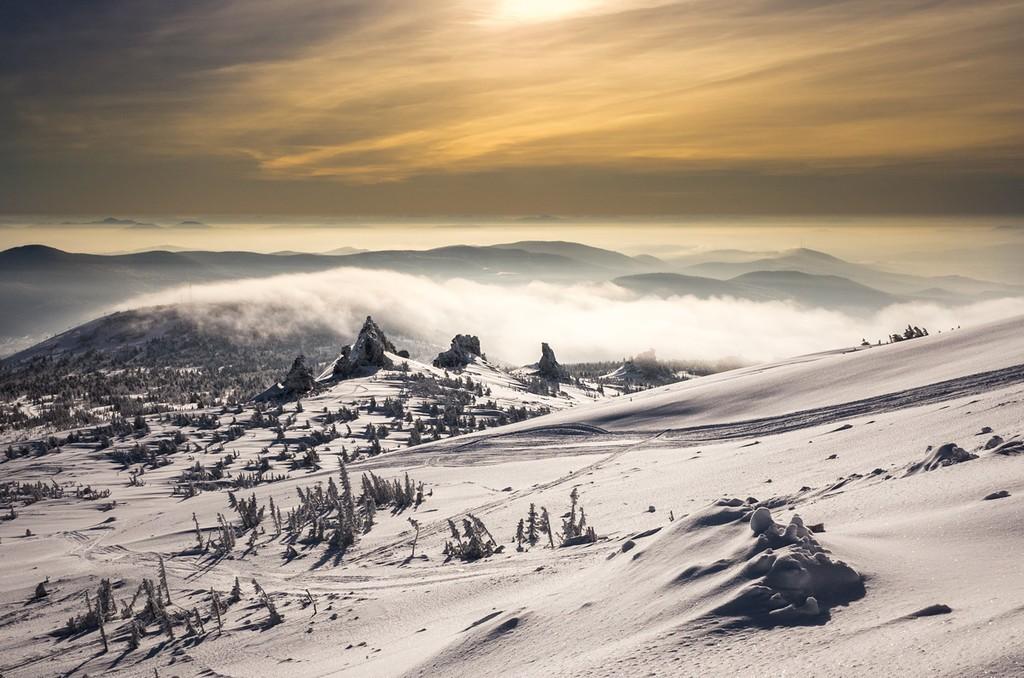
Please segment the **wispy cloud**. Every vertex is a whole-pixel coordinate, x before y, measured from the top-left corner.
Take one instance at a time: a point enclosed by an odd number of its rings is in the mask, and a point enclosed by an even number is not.
[[[12,123],[0,142],[31,158],[72,151],[112,163],[203,158],[236,181],[331,182],[353,185],[393,184],[380,196],[421,199],[423,179],[450,186],[452,203],[468,198],[465,179],[444,184],[445,177],[500,175],[484,181],[497,193],[504,174],[539,169],[612,177],[633,174],[663,176],[676,183],[685,172],[720,173],[733,182],[755,184],[759,175],[860,172],[897,166],[1018,175],[1024,153],[1024,67],[1018,51],[1024,11],[1017,2],[809,2],[798,0],[680,1],[616,0],[524,2],[513,12],[506,0],[391,0],[126,3],[109,0],[98,3],[45,3],[46,9],[2,9],[0,88],[8,105],[0,107],[0,120]],[[601,205],[600,177],[585,187]],[[632,186],[627,192],[635,205],[645,199]]]
[[[1021,97],[1006,95],[1023,74],[1014,57],[1021,10],[1005,3],[975,5],[900,3],[880,9],[876,3],[727,3],[691,2],[639,8],[608,2],[603,13],[534,24],[473,24],[472,15],[486,11],[444,2],[444,11],[415,16],[415,24],[396,24],[394,16],[319,45],[304,58],[238,67],[227,95],[210,102],[213,124],[203,127],[215,145],[236,147],[252,155],[269,174],[331,176],[364,181],[388,181],[433,171],[476,171],[508,166],[588,165],[657,168],[665,165],[730,167],[793,166],[809,162],[831,166],[860,165],[965,155],[994,160],[1021,149]],[[203,130],[185,124],[185,137],[204,136]]]

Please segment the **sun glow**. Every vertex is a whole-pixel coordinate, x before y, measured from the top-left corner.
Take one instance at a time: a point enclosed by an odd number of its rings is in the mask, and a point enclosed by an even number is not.
[[[501,21],[522,22],[534,22],[554,20],[583,11],[594,4],[594,0],[499,0],[497,4],[497,16]]]

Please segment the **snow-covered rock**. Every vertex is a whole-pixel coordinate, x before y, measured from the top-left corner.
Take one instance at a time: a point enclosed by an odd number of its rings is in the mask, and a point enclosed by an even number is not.
[[[307,366],[305,356],[300,354],[295,360],[284,380],[282,384],[286,391],[299,395],[303,394],[311,390],[315,385],[315,378],[311,369]]]
[[[373,320],[371,316],[367,317],[353,345],[343,347],[341,355],[318,379],[345,379],[369,372],[375,369],[394,367],[394,361],[386,354],[395,354],[405,357],[409,355],[398,351],[379,326]]]
[[[483,357],[479,338],[472,335],[457,334],[452,340],[450,349],[439,353],[432,363],[436,367],[447,369],[462,369],[478,358]]]
[[[568,372],[558,363],[553,350],[546,342],[541,344],[541,357],[536,366],[536,375],[544,379],[555,381],[561,381],[569,379]]]
[[[316,380],[312,371],[307,365],[305,356],[300,354],[295,360],[283,381],[276,384],[254,398],[255,401],[288,400],[299,398],[314,389]]]

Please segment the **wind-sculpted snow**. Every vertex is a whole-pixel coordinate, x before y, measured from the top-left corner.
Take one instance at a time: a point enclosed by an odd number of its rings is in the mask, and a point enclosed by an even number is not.
[[[610,434],[595,427],[580,425],[567,425],[550,427],[539,427],[523,432],[497,433],[493,435],[473,435],[439,442],[420,449],[413,448],[397,451],[392,459],[381,462],[389,464],[399,457],[406,463],[442,466],[465,466],[481,464],[496,464],[504,462],[605,454],[612,450],[625,449],[650,435]]]
[[[634,580],[666,580],[660,595],[674,599],[679,610],[702,617],[721,620],[730,625],[745,623],[760,625],[823,623],[829,619],[829,606],[848,603],[865,595],[863,577],[846,563],[836,559],[819,542],[797,514],[785,526],[774,521],[770,510],[753,499],[726,498],[717,501],[676,522],[640,544],[612,557],[631,560],[624,573]],[[666,572],[669,560],[677,566]]]
[[[1024,669],[1020,526],[1024,479],[1024,318],[893,345],[806,356],[588,405],[594,396],[566,383],[567,394],[532,394],[513,376],[476,359],[455,375],[410,359],[411,373],[395,369],[326,384],[278,408],[209,408],[124,421],[111,435],[110,448],[88,435],[37,441],[0,463],[15,515],[0,522],[0,664],[3,675],[222,675],[497,676],[902,676],[1020,675]],[[120,611],[144,581],[166,570],[167,589],[151,609],[166,607],[175,637],[150,622],[135,650],[128,620],[109,619],[105,654],[99,629],[90,627],[85,592],[94,604],[107,578]],[[416,418],[433,425],[431,410],[452,389],[475,393],[462,417],[512,416],[520,407],[562,409],[527,421],[430,441],[408,447]],[[468,541],[467,522],[490,545],[468,559],[453,556],[453,524]],[[356,527],[344,516],[357,516],[360,529],[338,550],[322,531]],[[187,496],[184,479],[216,471],[222,476]],[[347,456],[346,471],[359,511],[350,511],[340,462]],[[367,489],[397,497],[393,504],[362,498]],[[218,483],[245,484],[233,503]],[[239,483],[267,465],[265,483]],[[369,439],[387,429],[376,455]],[[242,591],[228,595],[237,575]],[[459,419],[459,433],[475,428]]]
[[[759,507],[749,514],[749,527],[756,537],[753,553],[743,566],[742,575],[754,581],[729,602],[717,608],[716,613],[724,615],[741,615],[759,623],[777,624],[812,622],[824,620],[829,605],[848,603],[864,595],[863,577],[846,563],[833,559],[817,540],[798,515],[793,515],[787,527],[775,523],[768,508]],[[738,500],[723,502],[734,505]]]
[[[488,657],[514,657],[516,666],[528,666],[543,659],[543,638],[561,638],[560,624],[571,623],[572,628],[593,629],[611,625],[607,645],[567,647],[563,650],[570,659],[557,673],[578,674],[580,664],[604,664],[600,658],[620,643],[642,643],[655,655],[674,643],[670,638],[700,629],[727,629],[828,624],[832,607],[851,603],[866,595],[862,576],[850,566],[832,556],[795,515],[786,526],[776,524],[767,508],[759,507],[756,499],[721,499],[665,527],[638,532],[611,549],[600,544],[581,548],[600,551],[605,561],[576,573],[559,587],[523,605],[493,611],[464,628],[444,650],[409,675],[471,671]],[[659,662],[645,661],[638,666],[626,658],[602,667],[613,674],[642,675],[642,667],[666,669],[672,662],[663,656]]]
[[[940,468],[977,459],[978,455],[966,451],[954,443],[945,443],[934,450],[930,445],[924,459],[911,465],[905,475],[911,475],[922,472],[933,471]]]

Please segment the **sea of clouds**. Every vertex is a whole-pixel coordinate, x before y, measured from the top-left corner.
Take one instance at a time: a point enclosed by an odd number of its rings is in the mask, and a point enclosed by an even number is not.
[[[803,307],[782,301],[760,302],[730,298],[644,297],[610,283],[558,284],[539,282],[515,285],[491,284],[459,279],[439,280],[387,271],[343,267],[332,271],[215,283],[135,297],[118,308],[177,304],[210,331],[231,332],[250,337],[292,333],[302,327],[330,329],[349,342],[369,314],[390,334],[414,339],[421,346],[444,347],[455,333],[478,334],[488,357],[516,365],[536,361],[541,340],[551,343],[562,362],[620,359],[653,348],[661,358],[708,362],[729,361],[758,362],[857,344],[863,339],[873,342],[914,323],[934,333],[1024,314],[1024,299],[1000,299],[951,308],[929,303],[900,303],[866,316],[855,316],[833,310]]]

